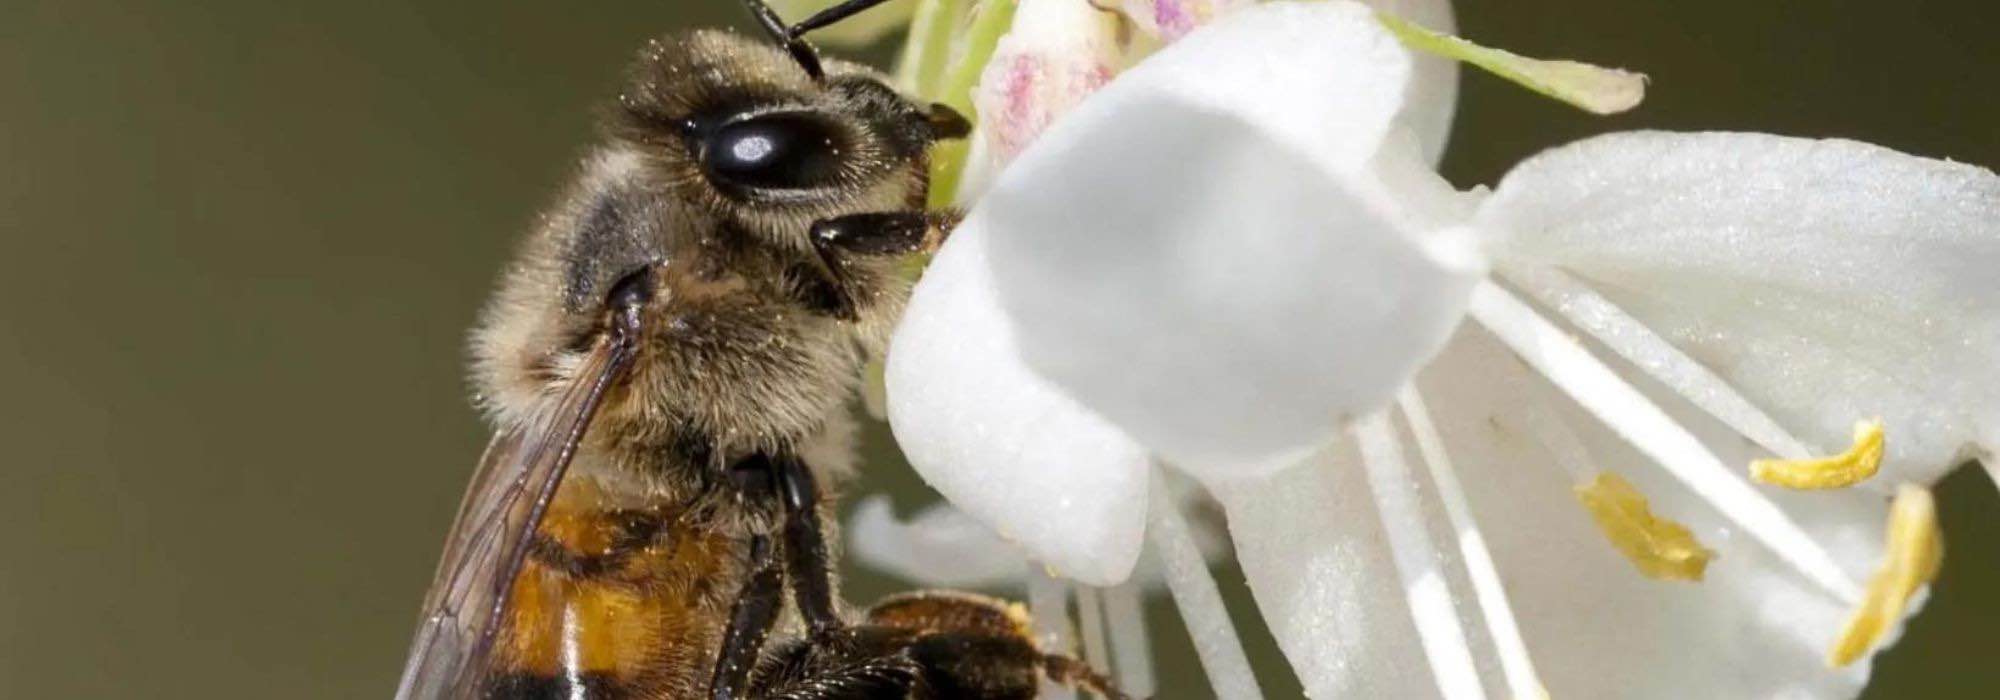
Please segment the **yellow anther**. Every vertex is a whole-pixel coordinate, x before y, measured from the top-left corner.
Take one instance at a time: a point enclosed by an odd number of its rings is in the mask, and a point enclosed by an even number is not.
[[[1882,421],[1868,420],[1856,423],[1851,448],[1840,454],[1823,458],[1795,460],[1773,459],[1754,460],[1751,464],[1751,475],[1757,482],[1797,489],[1827,489],[1847,487],[1868,479],[1878,471],[1883,454],[1885,437]]]
[[[1643,574],[1651,578],[1666,580],[1700,581],[1714,553],[1700,544],[1686,527],[1670,519],[1659,517],[1652,513],[1645,498],[1629,482],[1615,474],[1601,471],[1592,481],[1574,486],[1575,495],[1591,514],[1601,532]]]
[[[1873,648],[1903,619],[1910,600],[1919,588],[1935,579],[1942,562],[1943,541],[1936,519],[1935,505],[1929,489],[1906,484],[1900,487],[1890,512],[1885,557],[1879,569],[1871,579],[1864,597],[1828,652],[1827,662],[1830,667],[1841,667],[1853,663]]]

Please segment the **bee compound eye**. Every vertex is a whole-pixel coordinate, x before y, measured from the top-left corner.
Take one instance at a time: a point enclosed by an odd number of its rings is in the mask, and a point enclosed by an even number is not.
[[[806,114],[785,113],[756,116],[724,124],[705,136],[701,156],[702,165],[711,177],[724,184],[761,189],[805,189],[832,184],[840,175],[840,147],[836,129],[822,119]]]

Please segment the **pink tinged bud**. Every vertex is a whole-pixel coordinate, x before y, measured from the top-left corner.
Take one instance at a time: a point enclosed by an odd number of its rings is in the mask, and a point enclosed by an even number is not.
[[[1036,55],[1010,55],[997,60],[986,70],[985,79],[993,85],[991,100],[981,100],[980,113],[991,117],[986,135],[991,141],[994,155],[1004,161],[1019,153],[1059,115],[1110,80],[1113,71],[1107,64],[1086,62],[1067,62]]]
[[[1000,41],[973,94],[981,133],[993,165],[1004,164],[1028,145],[1057,118],[1114,77],[1121,55],[1115,17],[1092,6],[1088,0],[1023,0],[1017,10],[1012,28]]]
[[[1121,0],[1120,9],[1141,31],[1160,39],[1168,41],[1176,40],[1218,16],[1231,10],[1254,4],[1254,0]]]

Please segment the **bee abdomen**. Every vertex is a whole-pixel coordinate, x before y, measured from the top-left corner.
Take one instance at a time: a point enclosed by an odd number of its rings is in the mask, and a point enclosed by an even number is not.
[[[610,699],[637,697],[613,675],[596,672],[581,673],[573,676],[565,675],[513,672],[497,676],[490,682],[481,696],[485,700],[569,700],[576,698]]]
[[[615,498],[578,481],[565,484],[544,518],[514,585],[492,666],[481,685],[480,697],[506,700],[591,698],[598,699],[693,697],[705,685],[728,605],[720,591],[732,590],[741,573],[733,540],[718,532],[689,525],[678,510],[664,507],[610,508],[601,504]]]

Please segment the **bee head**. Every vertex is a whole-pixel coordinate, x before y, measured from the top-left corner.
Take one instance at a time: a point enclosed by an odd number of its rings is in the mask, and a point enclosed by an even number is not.
[[[740,222],[772,224],[800,232],[812,220],[846,213],[910,208],[924,199],[930,145],[939,139],[962,138],[970,128],[965,119],[948,108],[914,101],[888,86],[879,73],[844,61],[804,62],[781,46],[724,31],[702,31],[654,40],[638,55],[612,118],[611,136],[642,155],[683,200]]]

